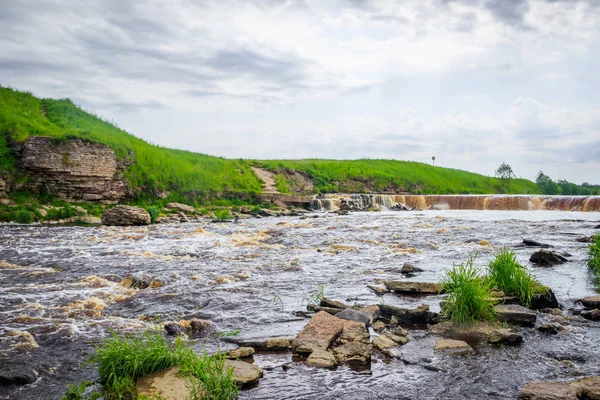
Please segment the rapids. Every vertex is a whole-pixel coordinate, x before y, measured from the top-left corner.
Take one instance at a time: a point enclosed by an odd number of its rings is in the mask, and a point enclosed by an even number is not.
[[[542,283],[551,287],[567,311],[574,300],[595,293],[585,263],[587,245],[575,238],[597,233],[600,212],[519,211],[441,211],[356,213],[346,216],[322,213],[305,219],[294,217],[241,220],[237,223],[214,224],[202,221],[183,224],[164,224],[145,227],[93,227],[0,225],[0,359],[4,366],[26,365],[40,373],[35,384],[0,388],[0,399],[60,399],[68,383],[96,378],[93,366],[82,366],[95,344],[112,332],[122,333],[142,332],[165,322],[196,317],[213,320],[221,331],[241,330],[240,338],[263,338],[273,336],[295,336],[309,320],[295,315],[294,311],[306,310],[306,301],[323,284],[325,296],[350,303],[405,305],[411,308],[426,302],[436,312],[442,296],[404,297],[389,293],[380,298],[366,287],[383,279],[405,279],[398,271],[406,261],[426,270],[411,280],[438,282],[445,268],[465,261],[470,253],[477,253],[476,265],[483,267],[500,246],[516,246],[526,237],[553,245],[558,251],[571,253],[570,262],[550,268],[536,268],[527,261],[535,248],[514,248],[518,258]],[[576,317],[565,332],[552,336],[523,327],[524,344],[517,348],[478,347],[475,355],[467,357],[438,356],[433,353],[434,336],[421,329],[410,330],[411,342],[402,348],[402,360],[388,360],[375,353],[370,370],[354,370],[344,365],[333,371],[310,368],[291,359],[291,353],[258,353],[254,362],[265,369],[264,377],[255,388],[240,392],[241,399],[451,399],[474,398],[515,399],[525,382],[536,379],[568,379],[597,373],[600,367],[600,325]],[[129,275],[144,275],[163,282],[165,286],[138,290],[125,288],[118,283]],[[231,343],[214,338],[194,344],[198,351],[232,348]],[[284,372],[283,363],[291,367]]]

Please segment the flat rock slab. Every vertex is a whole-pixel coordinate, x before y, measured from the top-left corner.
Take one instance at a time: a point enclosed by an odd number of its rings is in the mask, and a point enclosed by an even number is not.
[[[349,308],[349,306],[345,303],[330,299],[324,296],[320,302],[320,306],[325,307],[343,309]]]
[[[229,368],[230,366],[233,370],[233,378],[236,383],[239,387],[243,387],[250,386],[256,384],[263,374],[262,369],[257,366],[243,361],[235,360],[225,360],[224,368]]]
[[[581,302],[586,308],[595,309],[600,309],[600,295],[597,295],[593,296],[587,297],[581,300]]]
[[[139,378],[136,385],[139,395],[143,395],[149,398],[160,398],[166,400],[177,400],[190,398],[191,394],[189,386],[184,378],[179,377],[179,367],[175,367],[159,372],[155,373]]]
[[[536,313],[522,306],[518,305],[497,305],[494,310],[496,314],[497,319],[502,322],[514,323],[515,324],[527,326],[531,326],[535,325],[537,317]]]
[[[512,329],[505,328],[503,329],[497,329],[492,332],[487,338],[487,342],[491,344],[500,345],[500,344],[513,346],[521,344],[523,341],[523,337],[512,330]]]
[[[566,382],[533,381],[526,384],[522,390],[519,399],[524,400],[577,400],[580,391]]]
[[[435,342],[434,350],[438,352],[443,352],[448,353],[454,355],[464,355],[472,353],[473,349],[470,345],[465,342],[460,340],[444,339],[440,339]]]
[[[322,311],[317,313],[292,342],[292,346],[295,352],[300,353],[310,353],[316,350],[321,350],[325,351],[343,330],[344,325],[342,320],[326,312]]]
[[[543,249],[533,253],[529,261],[537,265],[546,267],[564,263],[568,261],[565,257],[552,251]]]
[[[239,348],[228,351],[226,356],[230,359],[234,359],[252,357],[250,356],[254,355],[255,351],[252,347],[239,347]]]
[[[393,350],[400,346],[390,338],[385,335],[379,335],[374,339],[372,343],[373,347],[377,349],[386,355],[393,358],[399,355]]]
[[[383,281],[383,283],[388,290],[400,293],[427,294],[438,294],[443,292],[443,284],[439,283],[423,282],[401,281]]]
[[[336,359],[333,354],[325,350],[315,349],[309,356],[306,361],[307,364],[317,367],[324,368],[330,368],[336,365]]]
[[[294,339],[288,338],[270,338],[272,339],[267,339],[265,342],[265,348],[268,350],[280,351],[293,349],[292,348],[292,340]]]
[[[496,328],[492,323],[486,322],[477,322],[473,324],[463,323],[465,324],[457,324],[451,321],[447,321],[431,326],[428,328],[431,333],[450,338],[463,339],[480,342],[486,340],[493,332]]]
[[[187,205],[179,203],[168,203],[166,206],[167,209],[172,209],[185,213],[192,213],[195,211],[194,207]]]
[[[429,307],[426,305],[419,306],[415,309],[410,309],[387,305],[381,304],[379,306],[381,313],[385,316],[391,317],[394,316],[400,324],[426,324],[435,323],[438,317],[438,313],[429,312]]]
[[[361,323],[367,326],[371,325],[371,316],[364,312],[351,309],[346,309],[336,314],[336,317],[345,320],[357,322]]]

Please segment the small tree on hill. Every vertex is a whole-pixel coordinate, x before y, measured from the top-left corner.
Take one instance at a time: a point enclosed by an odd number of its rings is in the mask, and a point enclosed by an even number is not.
[[[516,178],[516,176],[513,171],[510,165],[507,164],[503,162],[495,172],[495,176],[501,180],[501,189],[502,193],[506,193],[509,187],[510,181],[513,177]]]
[[[536,183],[538,187],[543,194],[552,195],[558,195],[562,194],[562,188],[553,181],[550,177],[546,175],[540,170],[536,178]]]

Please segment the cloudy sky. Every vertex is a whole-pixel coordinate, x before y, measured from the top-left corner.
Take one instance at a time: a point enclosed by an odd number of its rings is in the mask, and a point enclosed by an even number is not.
[[[540,169],[553,178],[600,184],[600,0],[389,0],[207,1],[193,0],[147,1],[48,1],[0,0],[0,84],[54,98],[69,97],[78,104],[116,122],[121,127],[156,144],[234,158],[385,158],[429,162],[436,155],[436,164],[492,175],[502,161],[510,164],[518,176],[533,179]]]

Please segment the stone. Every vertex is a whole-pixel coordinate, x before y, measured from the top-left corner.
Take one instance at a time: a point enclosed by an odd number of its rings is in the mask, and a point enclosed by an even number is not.
[[[186,213],[194,213],[195,211],[194,207],[180,203],[170,202],[172,203],[169,203],[164,207],[170,210],[175,210],[179,212]]]
[[[251,386],[256,384],[263,375],[263,372],[261,368],[255,365],[238,360],[225,360],[224,364],[224,368],[233,368],[233,374],[232,376],[238,387],[243,387]]]
[[[194,337],[205,337],[215,332],[217,328],[213,322],[208,320],[205,320],[197,318],[192,318],[186,323],[188,323]]]
[[[565,257],[552,251],[542,249],[533,253],[529,261],[539,266],[546,267],[564,263],[568,261]]]
[[[336,359],[333,354],[327,351],[319,349],[315,349],[308,357],[305,362],[309,365],[322,368],[330,368],[336,365]]]
[[[136,384],[138,395],[142,395],[148,398],[158,398],[166,400],[174,400],[187,399],[191,397],[191,389],[186,380],[179,376],[179,367],[175,367],[169,369],[148,375],[139,378]]]
[[[438,335],[450,338],[458,338],[476,342],[485,341],[492,333],[497,328],[492,323],[479,321],[472,324],[466,323],[462,324],[458,324],[451,321],[446,321],[432,326],[428,326],[428,330],[432,333]]]
[[[168,323],[164,325],[164,328],[167,332],[170,335],[185,334],[185,328],[183,327],[177,323]]]
[[[577,242],[588,243],[593,243],[594,241],[594,237],[592,236],[583,236],[585,237],[580,237],[576,239]]]
[[[239,348],[231,350],[227,352],[226,357],[230,359],[238,359],[252,357],[250,356],[254,355],[255,351],[252,347],[239,347]]]
[[[537,241],[529,239],[523,239],[522,245],[525,246],[536,247],[545,248],[549,248],[553,246],[551,246],[547,244],[541,243]]]
[[[552,289],[546,286],[542,286],[543,291],[535,294],[532,298],[530,308],[536,310],[547,308],[558,308],[559,304],[555,294]]]
[[[122,226],[137,225],[146,225],[150,224],[151,220],[150,216],[147,211],[141,208],[137,207],[121,205],[118,205],[104,212],[102,216],[102,223],[106,225],[118,225]]]
[[[336,317],[345,320],[353,321],[362,323],[368,327],[371,323],[371,318],[368,314],[361,311],[350,309],[346,309],[336,314]]]
[[[287,350],[292,349],[292,339],[288,338],[270,338],[272,339],[267,339],[265,342],[265,348],[269,350],[278,351]]]
[[[577,400],[581,391],[565,382],[534,381],[533,381],[526,384],[522,389],[519,399],[524,400]]]
[[[424,304],[419,306],[415,309],[410,309],[381,304],[379,306],[382,315],[389,317],[395,316],[399,323],[404,324],[429,324],[437,322],[438,313],[430,312],[428,306]]]
[[[355,308],[356,310],[366,314],[368,315],[370,319],[369,324],[373,324],[380,316],[381,312],[378,305],[369,305],[371,306],[359,307]]]
[[[43,217],[46,217],[47,215],[47,210],[46,210],[42,208],[39,208],[36,210],[39,215]]]
[[[506,345],[513,346],[521,344],[523,341],[523,337],[512,330],[513,329],[506,328],[494,330],[487,338],[487,342],[491,344],[498,345]]]
[[[469,354],[474,352],[471,346],[465,342],[460,340],[446,339],[440,339],[435,342],[434,351],[438,352],[442,352],[449,353],[453,355],[464,355]]]
[[[344,325],[342,320],[323,311],[317,313],[292,342],[293,350],[298,353],[310,353],[315,350],[326,350],[342,331]]]
[[[391,329],[391,333],[395,335],[400,336],[406,337],[408,336],[408,332],[406,330],[399,326],[398,326]]]
[[[153,279],[147,276],[128,276],[122,280],[118,285],[128,288],[142,290],[140,289],[155,288],[160,287],[165,285],[161,281]]]
[[[373,347],[377,349],[384,354],[388,356],[393,358],[397,356],[393,349],[398,347],[398,344],[390,338],[384,335],[379,335],[374,339],[372,343]]]
[[[575,388],[580,392],[579,397],[589,400],[600,400],[600,376],[590,377],[581,379],[571,383],[571,386]]]
[[[22,385],[31,384],[35,382],[38,377],[38,373],[34,370],[24,367],[14,366],[7,366],[5,362],[4,364],[0,369],[0,386],[17,385]]]
[[[417,272],[421,272],[424,270],[423,269],[416,267],[411,264],[407,263],[405,263],[401,269],[400,272],[403,274],[412,274]]]
[[[371,285],[367,285],[367,287],[376,293],[376,294],[381,296],[382,295],[391,292],[387,288],[378,286]]]
[[[423,282],[401,281],[383,281],[383,283],[388,290],[400,293],[427,294],[438,294],[443,293],[443,284],[439,283]]]
[[[551,334],[558,334],[559,332],[560,331],[565,329],[560,324],[556,323],[545,323],[536,328],[541,332]]]
[[[592,310],[585,310],[580,313],[580,315],[586,319],[594,321],[600,321],[600,310],[598,309],[594,309]]]
[[[377,321],[372,325],[375,332],[379,332],[383,331],[386,327],[385,323],[381,321]]]
[[[316,306],[315,306],[309,304],[307,307],[308,310],[318,312],[323,311],[328,313],[332,315],[336,315],[344,310],[339,308]]]
[[[600,295],[593,295],[595,296],[590,296],[583,299],[581,301],[584,307],[592,309],[600,309]]]
[[[404,336],[400,336],[389,333],[387,333],[383,335],[389,338],[399,345],[401,346],[406,344],[410,341],[409,340],[408,338]]]
[[[98,225],[102,224],[102,222],[101,218],[93,216],[87,215],[83,215],[85,216],[78,217],[78,221],[79,221],[86,224],[94,225]]]
[[[537,317],[536,313],[526,308],[519,305],[499,305],[495,306],[494,310],[496,314],[497,319],[502,322],[507,322],[527,326],[531,326],[535,325]]]
[[[371,356],[372,348],[368,342],[366,343],[359,341],[352,341],[333,347],[332,351],[338,363],[361,363],[363,364],[368,362],[371,360]]]
[[[370,340],[370,335],[364,323],[347,320],[343,320],[343,328],[337,340],[338,343],[346,343],[356,341],[365,342],[363,343],[369,344]]]
[[[349,306],[341,302],[330,299],[326,297],[323,297],[320,302],[320,306],[325,307],[336,308],[341,309],[345,309],[349,308]]]

